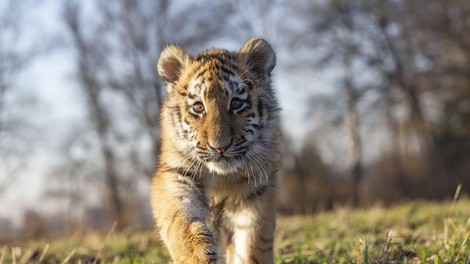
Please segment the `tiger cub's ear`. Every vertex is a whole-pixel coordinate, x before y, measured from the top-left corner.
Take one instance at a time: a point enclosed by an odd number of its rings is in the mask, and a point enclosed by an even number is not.
[[[159,59],[157,65],[157,70],[159,75],[164,81],[167,85],[169,90],[173,84],[177,82],[180,77],[190,58],[188,54],[184,49],[176,45],[172,45],[167,47],[162,51]]]
[[[260,76],[269,75],[275,66],[276,62],[276,56],[274,51],[270,44],[265,40],[261,38],[253,38],[246,42],[240,50],[240,54],[245,63],[247,64],[254,73]]]

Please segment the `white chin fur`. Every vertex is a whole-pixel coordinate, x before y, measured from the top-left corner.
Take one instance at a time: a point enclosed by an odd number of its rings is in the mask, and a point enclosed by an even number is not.
[[[236,172],[240,167],[241,165],[242,164],[237,162],[235,163],[231,163],[229,164],[221,162],[207,162],[206,164],[208,169],[213,172],[220,174],[228,174]]]

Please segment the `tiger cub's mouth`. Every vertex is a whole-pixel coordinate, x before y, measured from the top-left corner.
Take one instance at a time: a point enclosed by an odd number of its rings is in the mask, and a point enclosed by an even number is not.
[[[241,168],[243,164],[240,160],[232,159],[227,159],[229,160],[225,160],[217,162],[210,161],[206,163],[207,168],[211,171],[223,175],[232,173],[236,172]]]
[[[215,157],[206,162],[206,165],[210,171],[215,172],[219,174],[227,174],[236,172],[238,169],[242,167],[243,163],[244,162],[240,159],[234,157],[222,156]]]

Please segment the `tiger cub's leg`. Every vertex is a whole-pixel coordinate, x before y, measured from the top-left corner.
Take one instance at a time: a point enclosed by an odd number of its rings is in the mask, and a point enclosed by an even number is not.
[[[274,263],[273,254],[273,249],[275,226],[275,201],[274,188],[267,188],[263,194],[259,197],[253,198],[253,200],[244,202],[245,207],[229,213],[231,216],[232,231],[233,231],[230,242],[227,246],[226,253],[226,258],[227,264],[270,264]]]
[[[209,212],[207,199],[203,191],[197,184],[186,177],[172,172],[157,174],[152,183],[152,206],[153,214],[157,222],[157,227],[163,240],[170,252],[172,258],[175,264],[215,264],[217,260],[217,247],[212,233],[206,224],[206,220]]]

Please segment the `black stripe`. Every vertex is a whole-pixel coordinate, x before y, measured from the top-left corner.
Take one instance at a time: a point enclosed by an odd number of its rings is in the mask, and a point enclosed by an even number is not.
[[[248,92],[247,97],[245,100],[245,101],[251,108],[252,103],[251,96]]]
[[[237,147],[243,144],[247,141],[245,137],[243,135],[239,140],[234,146],[235,147]]]
[[[211,206],[211,213],[212,221],[216,227],[217,227],[221,226],[223,214],[224,209],[227,198],[224,198],[222,201],[217,204]]]
[[[176,116],[178,121],[181,122],[182,116],[182,111],[180,107],[177,107],[174,112],[174,113]]]
[[[168,239],[170,239],[170,235],[171,233],[175,233],[176,232],[171,232],[173,227],[175,227],[175,223],[178,223],[175,220],[177,217],[179,213],[179,211],[175,211],[172,215],[170,219],[171,219],[168,224],[166,232],[167,233],[166,235]]]
[[[207,151],[206,145],[205,147],[201,142],[197,142],[196,147],[198,149],[202,151]],[[207,135],[205,134],[202,136],[207,137]]]
[[[204,83],[199,83],[195,84],[193,88],[197,90],[201,90],[201,88],[203,84]]]
[[[259,264],[260,262],[253,256],[251,256],[251,259],[254,264]]]
[[[193,79],[197,79],[203,77],[203,75],[209,70],[206,68],[202,68],[202,69],[201,71],[197,73],[196,77]]]
[[[259,237],[259,240],[264,243],[273,243],[274,239],[275,238],[267,238]]]
[[[246,86],[242,86],[237,92],[237,94],[243,95],[242,94],[246,93]]]
[[[244,79],[243,81],[246,86],[248,89],[249,90],[251,91],[253,88],[253,82],[249,79]]]
[[[229,76],[235,75],[235,73],[233,72],[234,71],[228,68],[224,65],[222,65],[220,66],[220,70],[223,74],[227,74]]]
[[[236,148],[232,150],[232,153],[235,155],[239,156],[243,156],[247,151],[248,147],[246,146],[243,146]]]
[[[242,129],[246,132],[252,134],[254,133],[254,130],[250,128],[245,128],[247,129]]]
[[[201,54],[195,59],[199,60],[206,61],[214,59],[220,60],[223,59],[223,55],[221,54],[210,54],[204,53],[202,54]]]
[[[208,229],[207,231],[209,232],[200,232],[196,235],[210,238],[212,238],[212,235]],[[185,228],[186,230],[183,232],[186,234],[190,234],[189,230],[191,227],[191,225],[186,225]],[[208,252],[207,254],[209,254]]]
[[[263,105],[262,101],[259,101],[258,103],[257,112],[258,110],[258,115],[260,118],[260,120],[262,120],[263,114]]]
[[[190,222],[203,222],[203,219],[199,217],[192,217],[190,220]]]
[[[257,197],[261,196],[265,193],[269,186],[270,185],[262,185],[257,188],[250,194],[248,195],[246,199],[248,200],[252,200],[257,198]]]
[[[223,212],[223,209],[227,200],[226,196],[222,201],[212,207],[219,212]]]
[[[207,155],[206,151],[196,150],[196,152],[197,154],[202,156],[203,155]]]
[[[266,252],[271,251],[273,250],[273,246],[271,245],[268,246],[263,248],[258,245],[256,245],[256,249],[260,252],[264,252],[262,253]]]
[[[226,241],[227,245],[229,245],[233,243],[233,232],[227,228],[225,227],[223,227],[225,233],[227,237]]]
[[[197,235],[207,237],[209,238],[212,238],[213,236],[213,234],[204,232],[202,232]]]

